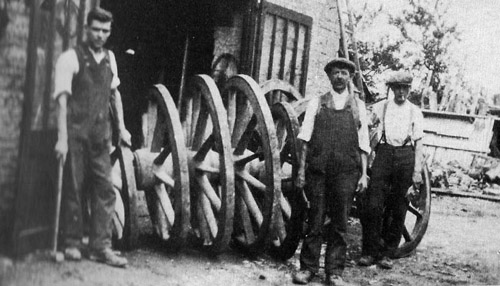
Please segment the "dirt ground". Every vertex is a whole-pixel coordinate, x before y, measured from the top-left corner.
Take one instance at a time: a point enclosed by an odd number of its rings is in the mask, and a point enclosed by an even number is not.
[[[412,256],[395,261],[393,270],[383,270],[375,266],[363,268],[355,264],[360,254],[360,228],[358,219],[351,219],[350,235],[349,260],[344,279],[356,285],[500,285],[500,203],[496,203],[477,199],[433,196],[430,224],[422,242]],[[127,269],[117,269],[85,260],[81,262],[65,262],[57,265],[42,254],[33,254],[21,261],[17,261],[0,279],[0,286],[59,285],[127,285],[131,286],[162,285],[291,285],[291,274],[298,265],[299,252],[291,259],[286,262],[276,261],[265,255],[250,258],[234,250],[214,258],[193,248],[187,248],[178,252],[166,249],[154,243],[146,236],[140,249],[124,253],[130,264]],[[321,285],[324,274],[322,268],[319,275],[310,285]]]

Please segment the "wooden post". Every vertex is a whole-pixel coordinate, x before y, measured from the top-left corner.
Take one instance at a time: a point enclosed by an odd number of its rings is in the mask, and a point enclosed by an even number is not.
[[[187,66],[189,49],[189,33],[187,33],[186,36],[184,48],[183,63],[181,76],[181,80],[179,89],[178,102],[178,107],[180,107],[181,106],[183,94],[184,92],[186,77]]]

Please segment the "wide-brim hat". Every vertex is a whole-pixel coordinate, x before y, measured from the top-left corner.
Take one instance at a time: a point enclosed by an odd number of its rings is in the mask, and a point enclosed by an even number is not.
[[[334,67],[343,68],[347,68],[353,74],[356,68],[355,64],[351,61],[345,58],[335,58],[335,59],[331,61],[325,65],[324,70],[328,75]]]
[[[386,83],[386,85],[391,86],[396,85],[411,86],[413,78],[411,74],[409,72],[405,71],[397,71],[392,74],[389,78]]]

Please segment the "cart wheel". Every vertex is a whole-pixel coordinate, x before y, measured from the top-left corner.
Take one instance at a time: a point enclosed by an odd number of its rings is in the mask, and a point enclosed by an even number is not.
[[[130,148],[122,146],[115,149],[111,155],[112,171],[112,180],[114,189],[118,193],[113,222],[113,241],[116,247],[120,249],[125,249],[129,250],[137,247],[139,243],[138,239],[139,235],[138,209],[136,184],[133,161],[134,158]]]
[[[290,103],[298,101],[303,99],[303,95],[291,84],[285,81],[277,79],[271,79],[260,84],[261,89],[265,96],[269,106],[273,106],[275,103],[282,102],[286,102]]]
[[[270,109],[261,90],[257,84],[251,77],[244,75],[237,75],[230,78],[226,84],[222,96],[227,112],[234,161],[236,190],[235,199],[235,221],[233,235],[235,245],[249,251],[262,251],[268,240],[268,234],[272,226],[273,216],[276,215],[283,219],[278,205],[281,194],[281,185],[279,152],[275,129]],[[282,225],[279,232],[282,241],[286,235],[285,229]]]
[[[227,117],[218,88],[212,78],[206,75],[197,75],[190,80],[186,88],[186,92],[183,96],[179,110],[187,148],[190,165],[190,177],[193,184],[191,198],[193,217],[193,224],[195,231],[201,242],[209,251],[220,252],[227,248],[229,244],[233,227],[234,205],[234,170]]]
[[[280,240],[279,234],[275,233],[271,245],[270,254],[279,259],[286,260],[293,256],[295,253],[302,235],[302,228],[306,209],[306,205],[301,190],[297,190],[294,178],[297,177],[299,167],[300,149],[299,141],[297,138],[300,126],[293,107],[288,102],[281,102],[272,105],[272,113],[276,129],[280,153],[281,173],[281,188],[283,196],[280,200],[280,207],[283,219],[282,221],[275,220],[274,224],[283,224],[286,231],[286,236],[284,240]],[[277,229],[283,228],[279,226]]]
[[[188,160],[188,153],[185,146],[180,119],[174,101],[165,86],[159,84],[150,89],[148,108],[142,119],[143,149],[137,150],[134,154],[136,158],[136,170],[138,182],[146,181],[149,175],[153,176],[154,183],[149,185],[145,191],[146,201],[155,233],[164,241],[172,241],[181,246],[186,240],[190,227],[190,194]]]
[[[419,196],[411,200],[409,205],[405,223],[405,227],[403,230],[403,240],[397,249],[387,255],[393,258],[402,258],[411,255],[421,241],[427,229],[430,217],[431,207],[431,197],[430,174],[427,166],[425,163],[422,172],[423,183],[420,189]]]

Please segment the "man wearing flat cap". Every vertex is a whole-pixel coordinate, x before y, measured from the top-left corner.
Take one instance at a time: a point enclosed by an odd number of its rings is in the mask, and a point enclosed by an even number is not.
[[[293,282],[297,284],[308,284],[318,272],[321,246],[324,238],[327,243],[325,262],[326,285],[349,285],[341,279],[345,265],[347,244],[346,237],[347,221],[355,193],[364,191],[367,186],[366,168],[367,164],[367,155],[370,151],[368,134],[367,119],[365,104],[354,93],[351,84],[355,69],[355,64],[346,59],[338,58],[328,63],[324,69],[330,81],[332,88],[329,92],[311,99],[308,104],[301,130],[298,136],[303,142],[299,171],[296,183],[298,187],[303,187],[310,204],[308,216],[309,228],[303,242],[300,258],[300,271],[293,274]],[[329,227],[323,227],[326,214],[330,217],[331,223]]]
[[[361,221],[363,230],[363,243],[362,256],[358,263],[362,266],[369,266],[376,263],[381,267],[388,269],[392,268],[392,262],[387,256],[397,248],[401,240],[408,203],[407,196],[422,184],[422,178],[421,174],[423,159],[422,150],[423,126],[423,116],[421,111],[418,107],[407,100],[412,82],[412,76],[408,72],[398,71],[386,83],[394,95],[394,99],[387,99],[384,103],[379,105],[383,109],[376,113],[381,115],[382,136],[376,148],[376,156],[371,169],[372,173],[369,187],[364,197]],[[383,223],[384,216],[390,214],[390,223]]]

